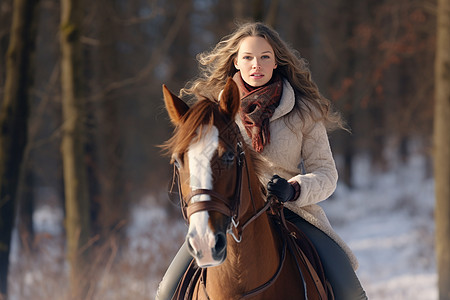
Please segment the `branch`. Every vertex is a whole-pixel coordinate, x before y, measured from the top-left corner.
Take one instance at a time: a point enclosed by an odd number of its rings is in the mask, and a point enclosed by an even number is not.
[[[156,66],[161,60],[162,57],[168,50],[177,36],[185,21],[190,10],[191,1],[183,1],[182,6],[178,10],[178,12],[174,22],[161,45],[151,57],[151,58],[147,65],[135,76],[125,79],[121,81],[117,81],[110,84],[104,89],[101,91],[88,98],[89,101],[97,101],[103,98],[107,94],[113,91],[124,88],[130,86],[135,83],[141,81],[151,74],[151,73]]]

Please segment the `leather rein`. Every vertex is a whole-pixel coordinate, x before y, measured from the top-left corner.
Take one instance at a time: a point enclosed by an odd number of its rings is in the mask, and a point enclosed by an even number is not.
[[[246,162],[245,154],[243,148],[242,142],[238,141],[236,146],[237,172],[235,190],[232,201],[233,205],[230,205],[230,200],[218,193],[209,189],[199,189],[193,190],[185,199],[182,194],[178,167],[174,165],[174,173],[172,183],[172,188],[177,182],[182,213],[185,220],[189,224],[189,218],[193,213],[201,211],[217,211],[231,218],[230,226],[227,231],[234,239],[239,244],[242,240],[242,233],[245,228],[270,208],[274,204],[273,199],[267,201],[265,205],[257,211],[256,210],[252,192],[249,185],[249,192],[255,214],[242,224],[240,224],[240,219],[239,210],[241,201],[243,169],[245,165],[246,177],[249,183],[249,171]],[[267,282],[248,292],[244,293],[243,298],[251,297],[262,292],[269,287],[275,282],[282,270],[286,256],[287,243],[285,238],[283,238],[283,245],[280,257],[279,265],[275,273]],[[190,203],[190,200],[197,195],[208,195],[220,201],[202,201]],[[206,286],[204,285],[206,278],[206,270],[202,269],[202,281],[206,296]],[[237,236],[234,232],[233,228],[237,231]]]

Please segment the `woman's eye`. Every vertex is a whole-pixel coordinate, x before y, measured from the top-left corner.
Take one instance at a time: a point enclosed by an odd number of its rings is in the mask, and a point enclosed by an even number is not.
[[[245,60],[249,60],[252,58],[249,56],[244,56],[243,59]]]
[[[265,55],[260,58],[264,59],[270,59],[270,56],[266,55]]]

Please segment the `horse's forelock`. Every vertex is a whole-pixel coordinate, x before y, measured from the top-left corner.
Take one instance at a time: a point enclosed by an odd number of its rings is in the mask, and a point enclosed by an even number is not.
[[[215,114],[218,110],[217,103],[206,99],[197,102],[184,116],[182,124],[177,127],[173,136],[165,145],[165,148],[172,153],[184,153],[192,141],[194,141],[198,138],[198,134],[203,134],[210,130],[214,123],[214,118]]]

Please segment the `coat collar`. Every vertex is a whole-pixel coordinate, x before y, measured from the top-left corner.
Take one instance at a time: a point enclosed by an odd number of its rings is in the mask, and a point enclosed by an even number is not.
[[[273,121],[277,119],[282,117],[290,112],[291,112],[294,107],[295,103],[295,93],[292,87],[288,81],[289,80],[283,79],[283,88],[282,95],[280,101],[280,102],[274,113],[270,119],[270,121]]]

